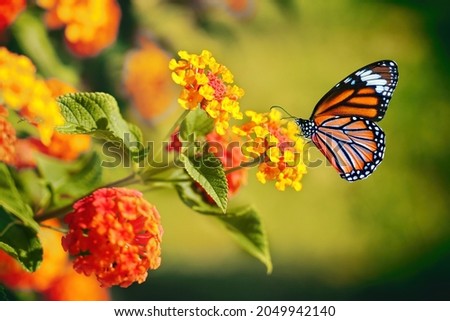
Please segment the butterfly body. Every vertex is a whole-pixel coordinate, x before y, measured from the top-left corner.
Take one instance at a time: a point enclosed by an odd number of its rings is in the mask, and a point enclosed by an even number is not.
[[[368,65],[351,74],[331,89],[316,105],[309,119],[295,118],[295,122],[300,128],[302,135],[312,141],[344,179],[351,181],[363,179],[370,175],[383,160],[385,149],[385,135],[383,130],[375,123],[383,119],[394,90],[398,81],[398,68],[394,61],[382,60]]]

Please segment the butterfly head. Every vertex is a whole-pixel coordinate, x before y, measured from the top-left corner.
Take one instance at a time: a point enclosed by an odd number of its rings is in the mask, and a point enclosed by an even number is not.
[[[313,121],[305,119],[299,118],[295,118],[295,123],[299,126],[301,131],[301,135],[305,137],[306,138],[311,138],[312,134],[317,130],[317,126],[315,125]]]

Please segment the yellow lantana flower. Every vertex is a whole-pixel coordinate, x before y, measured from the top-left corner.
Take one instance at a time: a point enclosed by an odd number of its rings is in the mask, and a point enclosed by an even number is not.
[[[184,108],[190,110],[201,108],[205,110],[211,118],[215,119],[215,129],[218,134],[224,135],[229,126],[229,119],[242,119],[243,116],[241,112],[238,100],[244,95],[244,90],[233,84],[233,76],[227,67],[217,62],[209,51],[203,50],[200,55],[190,54],[185,51],[179,51],[180,60],[172,59],[169,63],[169,69],[172,70],[172,80],[177,84],[183,87],[182,91],[178,99],[179,104]]]
[[[233,131],[240,136],[245,136],[248,140],[245,145],[244,155],[251,157],[250,161],[254,161],[255,157],[260,160],[256,176],[259,181],[264,184],[268,181],[275,181],[275,186],[278,190],[283,191],[288,187],[292,187],[295,191],[301,191],[301,179],[306,172],[306,168],[302,158],[304,142],[302,138],[298,136],[299,132],[298,128],[294,123],[283,121],[279,111],[273,109],[268,113],[259,113],[252,111],[247,111],[245,116],[249,117],[249,121],[241,126],[233,128]]]
[[[5,106],[17,111],[21,116],[37,127],[42,142],[48,146],[55,127],[62,125],[64,121],[59,108],[50,90],[44,81],[36,76],[36,69],[29,58],[9,52],[5,47],[0,47],[0,100]]]

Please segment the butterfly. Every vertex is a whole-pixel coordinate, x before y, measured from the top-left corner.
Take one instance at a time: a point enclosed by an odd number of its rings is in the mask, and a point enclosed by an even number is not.
[[[363,67],[351,74],[336,85],[322,97],[315,107],[309,119],[294,118],[295,123],[299,126],[303,137],[311,140],[340,174],[341,178],[351,181],[361,180],[369,176],[376,169],[383,159],[385,151],[385,135],[383,130],[375,123],[383,119],[399,79],[398,66],[393,60],[382,60]]]

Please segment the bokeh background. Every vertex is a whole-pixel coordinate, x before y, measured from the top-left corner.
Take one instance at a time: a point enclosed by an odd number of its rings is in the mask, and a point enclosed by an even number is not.
[[[388,137],[385,159],[376,172],[366,180],[350,183],[343,181],[331,166],[310,167],[304,178],[302,191],[277,191],[270,183],[261,185],[251,170],[247,186],[238,194],[236,202],[251,202],[258,209],[268,233],[274,268],[272,275],[267,275],[264,267],[237,246],[221,225],[207,217],[195,213],[183,205],[173,191],[146,192],[147,199],[159,208],[164,228],[163,261],[160,269],[151,272],[145,284],[111,291],[114,299],[123,300],[450,300],[450,154],[449,145],[450,125],[450,3],[445,1],[361,1],[351,0],[329,1],[235,1],[229,0],[181,1],[132,0],[119,2],[123,13],[118,42],[95,58],[74,60],[67,51],[57,50],[58,58],[80,72],[84,89],[109,92],[119,99],[125,115],[140,125],[148,139],[157,139],[163,136],[182,111],[176,104],[176,95],[169,99],[162,112],[143,111],[132,104],[123,91],[123,75],[126,53],[144,38],[174,57],[178,49],[196,53],[206,48],[233,72],[236,83],[246,91],[240,108],[266,111],[273,105],[281,105],[291,113],[304,118],[308,117],[316,103],[332,86],[359,67],[380,59],[393,59],[399,66],[400,79],[386,116],[380,124]],[[325,160],[316,150],[309,156]],[[13,38],[11,45],[20,47]],[[56,39],[61,36],[54,33],[50,36]],[[147,90],[143,82],[141,91]]]
[[[450,299],[450,256],[449,133],[450,7],[445,1],[394,1],[238,1],[245,7],[238,13],[226,8],[234,1],[215,1],[222,5],[200,13],[187,6],[142,0],[133,2],[134,11],[143,26],[175,48],[196,52],[206,48],[231,69],[236,82],[247,91],[241,103],[243,109],[267,110],[271,105],[281,105],[295,115],[309,117],[313,107],[325,92],[349,73],[366,64],[381,59],[394,59],[399,65],[400,81],[386,116],[380,124],[387,134],[387,150],[384,162],[369,179],[350,184],[340,178],[330,166],[311,168],[303,180],[303,191],[278,192],[270,184],[262,185],[256,181],[252,172],[247,186],[239,197],[252,202],[259,209],[269,235],[274,267],[273,274],[267,275],[260,264],[240,250],[216,222],[175,204],[174,193],[148,195],[159,205],[165,228],[162,267],[151,274],[145,285],[113,292],[118,299],[158,299],[299,300],[318,299],[423,300]],[[318,153],[310,156],[323,159]]]

